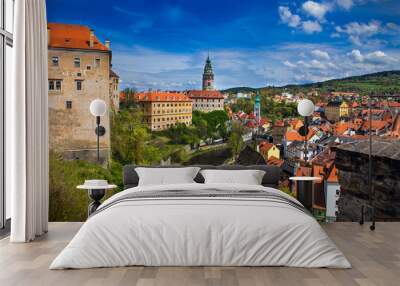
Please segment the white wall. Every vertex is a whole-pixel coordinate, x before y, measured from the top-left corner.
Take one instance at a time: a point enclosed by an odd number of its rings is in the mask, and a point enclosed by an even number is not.
[[[326,216],[328,221],[331,220],[336,220],[336,212],[338,209],[336,203],[337,199],[338,201],[339,195],[336,193],[340,193],[340,185],[337,183],[327,182],[326,185]]]

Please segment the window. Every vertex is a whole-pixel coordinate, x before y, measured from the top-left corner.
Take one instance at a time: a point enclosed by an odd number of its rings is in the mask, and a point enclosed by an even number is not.
[[[68,109],[72,109],[72,101],[66,101],[66,108]]]
[[[83,81],[81,80],[77,80],[75,81],[76,85],[76,89],[77,91],[81,91],[83,88]]]
[[[49,80],[49,90],[54,90],[55,89],[54,82],[53,80]]]
[[[86,69],[89,70],[91,70],[91,66],[89,65],[87,65]]]
[[[59,57],[57,56],[53,56],[52,59],[52,66],[59,66]]]
[[[100,58],[96,58],[95,61],[95,67],[97,68],[101,67],[100,66],[101,61]]]
[[[61,80],[59,80],[49,79],[49,91],[61,91]]]
[[[6,152],[4,149],[4,143],[6,139],[4,132],[5,128],[4,119],[6,110],[4,105],[5,101],[4,99],[10,97],[12,92],[11,80],[11,71],[14,63],[13,62],[12,52],[13,48],[13,26],[14,4],[14,0],[0,0],[0,119],[1,117],[0,124],[0,229],[4,228],[7,233],[9,229],[9,220],[11,216],[10,207],[11,203],[9,189],[4,186],[5,171],[4,164],[4,155]]]
[[[74,60],[74,67],[75,67],[79,68],[81,63],[79,56],[78,58],[77,56]]]

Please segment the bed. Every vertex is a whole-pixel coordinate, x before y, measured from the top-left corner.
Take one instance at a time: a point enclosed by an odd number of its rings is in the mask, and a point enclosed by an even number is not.
[[[200,173],[196,175],[193,183],[138,186],[139,178],[134,165],[124,167],[124,180],[125,190],[106,200],[99,208],[84,224],[72,240],[50,265],[50,269],[108,267],[140,265],[149,266],[273,266],[351,268],[350,263],[322,229],[318,223],[298,201],[275,188],[280,176],[280,169],[273,166],[199,166],[202,170],[213,169],[229,169],[242,170],[257,169],[265,171],[260,185],[229,183],[205,183]]]

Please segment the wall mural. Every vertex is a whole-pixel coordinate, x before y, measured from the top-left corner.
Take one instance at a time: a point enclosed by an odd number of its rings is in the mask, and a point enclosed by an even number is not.
[[[302,188],[301,184],[288,179],[294,176],[315,176],[321,179],[314,183],[315,195],[315,216],[321,220],[358,219],[354,209],[342,201],[344,213],[340,213],[338,205],[344,185],[337,170],[344,166],[348,170],[346,159],[363,157],[356,146],[340,160],[340,167],[334,161],[343,144],[357,144],[366,139],[369,133],[398,142],[400,127],[400,103],[394,98],[373,101],[373,118],[372,131],[367,123],[368,115],[367,95],[372,91],[382,93],[399,92],[398,86],[383,84],[389,80],[400,77],[398,72],[377,73],[358,77],[354,80],[346,79],[329,81],[316,84],[302,84],[282,86],[267,86],[264,75],[261,88],[242,87],[238,84],[225,85],[223,89],[218,87],[218,79],[229,82],[223,72],[227,65],[252,65],[234,57],[229,63],[221,61],[221,52],[202,50],[189,59],[182,56],[176,58],[176,67],[170,74],[163,61],[167,52],[154,56],[157,62],[147,62],[139,57],[154,52],[134,46],[130,49],[121,48],[120,35],[107,32],[95,25],[85,25],[62,21],[53,4],[49,3],[48,43],[50,154],[50,221],[63,221],[86,220],[86,210],[89,200],[86,193],[75,188],[86,179],[104,179],[119,186],[115,190],[108,192],[107,197],[123,189],[122,170],[124,165],[271,165],[279,167],[282,173],[278,189],[296,197]],[[305,116],[298,112],[298,103],[307,98],[313,103],[311,112]],[[313,55],[323,61],[331,58],[328,53],[315,47],[305,57]],[[360,201],[352,187],[346,195],[359,208]],[[169,86],[154,80],[155,75],[169,79]],[[178,73],[182,64],[193,81]],[[298,65],[286,60],[283,65],[289,70]],[[112,8],[115,14],[128,14],[116,6]],[[388,216],[385,202],[378,211]],[[109,39],[119,41],[114,50]],[[391,187],[380,186],[385,195]],[[396,208],[390,215],[397,216],[400,209]],[[260,86],[250,78],[249,85]],[[132,38],[141,31],[134,30]],[[241,74],[235,67],[231,70]],[[347,181],[345,185],[353,185]]]

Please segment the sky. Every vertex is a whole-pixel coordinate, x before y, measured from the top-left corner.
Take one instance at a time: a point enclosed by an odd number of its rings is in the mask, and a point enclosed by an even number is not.
[[[333,0],[329,1],[289,0],[284,1],[262,0],[179,0],[170,1],[150,0],[113,0],[47,0],[47,14],[49,22],[65,23],[86,25],[95,30],[96,36],[101,40],[110,39],[112,52],[112,68],[121,77],[121,88],[131,87],[140,90],[155,89],[170,90],[200,89],[205,59],[209,53],[214,68],[216,88],[223,89],[239,86],[261,87],[313,82],[381,71],[400,69],[400,0]]]

